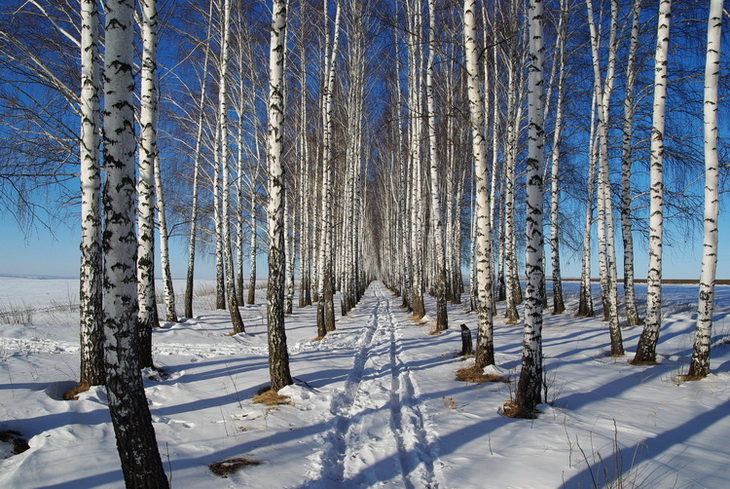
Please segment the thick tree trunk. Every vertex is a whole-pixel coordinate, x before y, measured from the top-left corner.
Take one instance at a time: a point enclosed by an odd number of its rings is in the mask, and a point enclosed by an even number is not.
[[[126,486],[138,488],[168,488],[168,483],[162,464],[140,373],[135,327],[137,319],[137,294],[135,270],[137,246],[134,227],[135,171],[134,155],[135,149],[133,102],[134,81],[133,76],[133,2],[129,0],[109,0],[106,5],[105,63],[104,158],[105,177],[104,194],[105,222],[103,240],[103,256],[105,264],[103,309],[105,366],[105,375],[109,407]]]
[[[710,371],[710,356],[712,321],[714,305],[714,291],[718,246],[718,228],[717,224],[719,197],[719,162],[717,146],[718,142],[718,93],[723,7],[723,0],[711,0],[708,24],[704,95],[704,141],[705,163],[705,186],[703,255],[701,268],[697,323],[692,357],[687,378],[696,379],[706,377]]]
[[[282,161],[282,150],[284,109],[283,102],[283,84],[284,74],[283,65],[286,22],[286,5],[284,0],[274,0],[272,15],[270,54],[270,81],[269,86],[267,148],[269,201],[267,210],[268,223],[269,251],[268,255],[269,271],[267,294],[267,323],[269,354],[269,371],[272,390],[276,391],[293,383],[289,369],[289,361],[284,320],[284,290],[286,270],[284,222],[285,176]]]
[[[649,260],[647,279],[647,304],[645,324],[637,348],[633,363],[638,364],[656,362],[656,350],[661,322],[662,241],[663,233],[663,160],[667,73],[667,63],[671,9],[671,0],[661,0],[659,7],[655,64],[654,97],[651,143],[650,178]]]
[[[542,400],[543,374],[542,342],[543,302],[542,294],[544,277],[542,266],[543,246],[542,228],[543,224],[543,160],[544,154],[543,107],[543,57],[542,16],[543,8],[541,0],[530,0],[528,13],[529,23],[529,40],[528,129],[527,188],[526,230],[526,253],[525,262],[527,281],[525,292],[525,317],[524,321],[522,367],[518,383],[515,401],[518,410],[524,412],[532,412]]]

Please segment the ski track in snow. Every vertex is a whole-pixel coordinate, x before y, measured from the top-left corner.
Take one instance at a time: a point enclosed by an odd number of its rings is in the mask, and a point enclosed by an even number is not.
[[[374,288],[374,294],[363,298],[362,307],[372,307],[372,313],[358,343],[359,347],[343,391],[333,397],[330,407],[332,429],[325,438],[326,444],[308,475],[312,480],[305,487],[321,487],[323,483],[339,487],[342,483],[356,487],[374,486],[414,489],[443,487],[434,469],[433,438],[428,436],[429,426],[426,417],[414,399],[418,389],[401,354],[399,327],[391,309],[391,301],[384,292],[383,284],[379,284]]]

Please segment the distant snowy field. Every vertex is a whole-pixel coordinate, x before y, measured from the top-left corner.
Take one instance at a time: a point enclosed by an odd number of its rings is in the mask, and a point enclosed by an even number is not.
[[[248,333],[231,337],[228,313],[214,310],[213,282],[197,283],[195,318],[176,324],[165,324],[154,332],[154,360],[170,374],[165,381],[144,380],[164,465],[174,488],[254,487],[259,488],[592,488],[730,488],[730,343],[730,286],[717,287],[711,376],[699,382],[681,383],[676,379],[688,367],[694,324],[697,286],[665,285],[663,296],[664,317],[658,350],[662,363],[649,367],[628,366],[641,329],[623,329],[627,357],[608,358],[608,326],[600,320],[546,315],[543,332],[548,402],[537,420],[518,420],[502,417],[498,410],[509,399],[515,384],[465,384],[453,380],[456,369],[471,364],[457,355],[460,345],[458,324],[476,327],[476,317],[462,306],[449,306],[450,331],[438,336],[429,336],[429,325],[415,325],[394,296],[380,284],[372,284],[360,304],[346,317],[338,319],[336,332],[316,343],[315,308],[296,309],[286,321],[292,373],[298,384],[283,390],[293,404],[271,407],[252,403],[251,398],[268,380],[264,288],[257,290],[258,305],[241,308]],[[115,488],[124,486],[103,388],[96,388],[72,402],[60,399],[78,377],[78,284],[76,280],[0,278],[0,431],[15,430],[27,440],[31,449],[13,456],[9,444],[0,442],[0,488]],[[495,320],[496,370],[515,380],[521,359],[521,326],[507,325],[499,314]],[[223,479],[209,471],[208,464],[239,456],[259,462]],[[578,284],[565,282],[568,309],[575,310]],[[427,310],[434,311],[434,303],[427,298]],[[595,285],[596,310],[601,313]],[[183,282],[175,282],[180,297]]]

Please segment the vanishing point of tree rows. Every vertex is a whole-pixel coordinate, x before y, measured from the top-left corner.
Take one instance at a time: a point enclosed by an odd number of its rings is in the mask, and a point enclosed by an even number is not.
[[[81,326],[81,371],[78,390],[105,384],[127,486],[167,487],[139,371],[152,367],[152,331],[159,323],[155,275],[162,275],[165,322],[179,321],[170,265],[170,237],[186,242],[188,258],[182,317],[192,317],[196,257],[211,255],[216,267],[216,307],[230,313],[232,334],[246,333],[239,307],[255,301],[258,255],[267,256],[267,316],[271,389],[292,384],[283,318],[297,307],[317,307],[317,339],[336,329],[336,318],[354,308],[371,280],[382,280],[417,320],[426,315],[425,294],[435,297],[435,333],[448,329],[447,303],[467,301],[477,320],[475,370],[495,363],[494,315],[523,324],[523,360],[515,398],[504,407],[507,415],[532,417],[545,396],[541,333],[544,313],[593,317],[591,254],[597,254],[600,300],[612,356],[624,356],[621,325],[643,328],[632,364],[654,363],[661,324],[662,248],[697,227],[703,239],[696,337],[687,380],[704,378],[709,369],[722,152],[718,138],[721,26],[726,15],[722,0],[699,2],[588,0],[267,0],[249,1],[17,0],[5,3],[0,22],[2,137],[0,144],[0,199],[23,226],[53,226],[53,217],[81,212],[80,320]],[[567,311],[562,291],[561,256],[579,257],[581,270],[578,310]],[[646,296],[635,293],[634,253],[647,253]]]

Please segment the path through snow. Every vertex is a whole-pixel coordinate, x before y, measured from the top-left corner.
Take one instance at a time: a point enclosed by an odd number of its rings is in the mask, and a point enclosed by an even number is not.
[[[327,481],[334,487],[344,483],[351,487],[369,487],[379,483],[380,487],[408,488],[440,488],[439,478],[434,469],[433,436],[420,406],[413,401],[417,386],[403,359],[403,348],[400,342],[400,325],[393,315],[390,294],[380,282],[369,288],[359,307],[372,313],[362,331],[352,368],[348,375],[343,392],[333,397],[330,407],[332,429],[326,437],[327,446],[316,458],[315,469],[309,473],[315,477],[310,487],[320,487]]]

